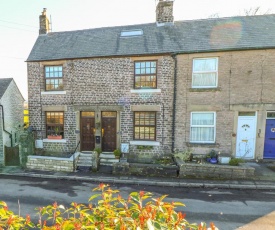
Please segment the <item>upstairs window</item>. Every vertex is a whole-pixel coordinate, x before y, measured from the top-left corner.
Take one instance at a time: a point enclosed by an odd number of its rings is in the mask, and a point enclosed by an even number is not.
[[[135,70],[134,88],[137,89],[152,89],[157,88],[157,62],[155,61],[143,61],[141,62],[135,62]]]
[[[191,127],[190,138],[190,142],[199,143],[214,143],[215,141],[216,118],[216,113],[214,112],[192,112],[191,115]]]
[[[134,112],[134,140],[139,140],[152,141],[156,140],[156,112]]]
[[[64,89],[63,84],[63,67],[61,66],[45,66],[45,77],[46,87],[46,91],[60,91]]]
[[[192,83],[192,88],[213,88],[217,87],[218,73],[218,58],[199,58],[197,59],[193,59],[193,64]]]
[[[47,136],[50,135],[62,135],[63,139],[64,137],[64,112],[46,112],[46,132]]]

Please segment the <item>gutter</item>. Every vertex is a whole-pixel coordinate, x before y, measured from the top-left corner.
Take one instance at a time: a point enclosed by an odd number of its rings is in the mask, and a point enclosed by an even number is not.
[[[172,144],[171,149],[173,154],[174,153],[175,143],[175,127],[176,111],[176,103],[177,95],[176,97],[177,91],[177,57],[176,59],[177,53],[175,53],[170,56],[174,59],[174,88],[173,93],[174,91],[173,97],[173,101],[172,124]]]
[[[4,114],[4,109],[3,105],[0,104],[0,106],[2,110],[2,115],[3,127],[3,131],[7,133],[8,135],[9,133],[9,137],[11,141],[11,146],[12,148],[12,143],[13,145],[12,140],[12,134],[5,129],[5,125]]]

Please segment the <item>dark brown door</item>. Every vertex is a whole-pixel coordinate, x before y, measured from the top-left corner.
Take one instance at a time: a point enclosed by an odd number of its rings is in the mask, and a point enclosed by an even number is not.
[[[102,112],[102,150],[105,151],[111,152],[115,150],[116,148],[116,124],[117,118],[116,120],[117,114],[116,112]]]
[[[94,150],[95,146],[95,138],[94,134],[95,130],[95,121],[94,112],[81,112],[81,151],[90,151]]]

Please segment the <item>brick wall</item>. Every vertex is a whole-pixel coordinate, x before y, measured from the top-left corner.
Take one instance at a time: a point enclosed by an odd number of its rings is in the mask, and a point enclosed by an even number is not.
[[[264,114],[268,110],[275,110],[275,105],[274,98],[275,94],[273,81],[275,69],[274,63],[275,59],[275,50],[258,50],[254,51],[219,52],[213,53],[178,55],[177,101],[176,118],[176,138],[175,147],[179,149],[190,147],[197,153],[206,153],[213,149],[225,153],[234,154],[236,141],[236,126],[238,111],[255,111],[259,114]],[[190,114],[194,111],[212,111],[216,112],[216,140],[215,144],[190,144]],[[218,87],[215,89],[192,89],[192,62],[194,58],[203,58],[205,57],[218,57]],[[256,144],[256,154],[259,158],[263,158],[263,149],[264,133],[257,137]],[[265,116],[261,122],[259,116],[257,129],[265,130]],[[236,105],[240,105],[237,109],[232,108]]]
[[[29,105],[29,109],[30,125],[37,130],[42,130],[41,137],[45,139],[45,113],[42,107],[49,106],[62,106],[66,105],[64,131],[64,136],[66,143],[58,144],[57,148],[61,151],[73,151],[79,139],[79,135],[74,132],[80,126],[77,123],[77,108],[93,108],[99,112],[105,106],[104,110],[112,109],[115,106],[121,106],[123,110],[118,112],[120,121],[120,126],[118,131],[119,141],[116,146],[119,147],[119,142],[129,142],[133,140],[133,112],[130,107],[133,105],[146,105],[159,106],[160,110],[157,113],[157,128],[156,141],[161,144],[142,154],[149,155],[164,154],[171,151],[172,110],[174,65],[173,60],[170,56],[159,56],[155,57],[104,58],[90,59],[83,59],[64,61],[33,63],[28,63]],[[157,87],[162,92],[131,92],[134,84],[134,60],[157,60]],[[58,65],[63,64],[64,86],[64,90],[67,94],[57,95],[45,94],[44,77],[44,65]],[[140,152],[135,151],[135,146],[131,146],[131,152],[133,158]],[[53,148],[51,143],[45,143],[44,148],[48,149]]]

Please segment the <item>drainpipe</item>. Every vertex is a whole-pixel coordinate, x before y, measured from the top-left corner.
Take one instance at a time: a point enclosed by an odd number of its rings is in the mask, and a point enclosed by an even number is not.
[[[5,125],[4,114],[4,109],[3,105],[0,104],[0,106],[2,110],[2,119],[3,123],[2,121],[3,125],[3,131],[5,131],[8,135],[9,133],[9,137],[11,141],[11,148],[13,146],[12,139],[12,134],[5,129]]]
[[[177,86],[177,57],[177,53],[175,53],[171,55],[174,60],[174,88],[173,93],[174,91],[173,97],[173,101],[172,124],[172,144],[171,149],[172,147],[172,153],[174,153],[175,141],[175,127],[176,111],[176,102]]]

